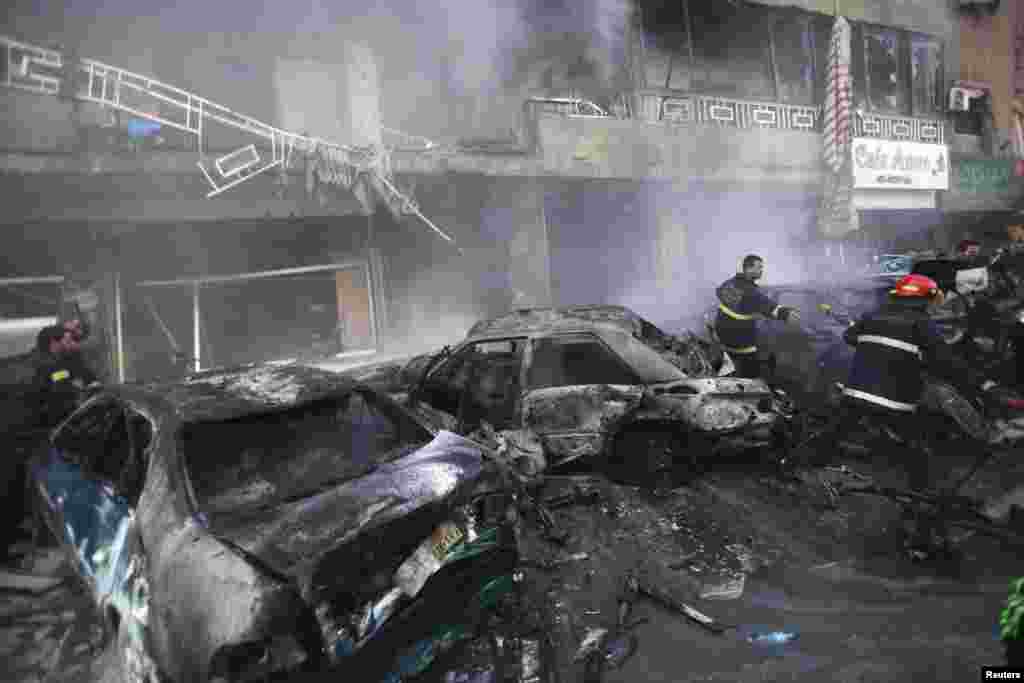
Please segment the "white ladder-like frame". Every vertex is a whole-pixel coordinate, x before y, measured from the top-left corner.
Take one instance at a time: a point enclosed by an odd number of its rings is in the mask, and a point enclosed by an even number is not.
[[[399,205],[404,212],[415,215],[447,242],[455,240],[422,214],[415,202],[396,187],[386,167],[386,150],[370,147],[354,147],[293,133],[267,124],[174,86],[91,59],[78,58],[74,75],[85,74],[85,85],[69,95],[76,99],[119,110],[195,136],[199,155],[203,157],[203,124],[205,119],[257,136],[269,143],[271,154],[269,160],[262,157],[253,143],[214,160],[214,169],[209,169],[202,158],[197,164],[212,189],[207,194],[208,198],[214,197],[261,173],[279,167],[288,168],[295,150],[305,153],[324,152],[333,160],[351,166],[355,173],[368,172],[380,182],[373,184],[391,206]],[[41,94],[60,95],[63,79],[68,77],[68,65],[60,52],[0,36],[0,42],[5,52],[7,68],[0,85]],[[157,103],[159,114],[139,109],[122,101],[122,93],[133,93],[149,97]],[[434,143],[422,137],[408,135],[392,129],[384,129],[389,133],[423,141],[423,151],[435,148]],[[166,107],[176,108],[180,113],[176,120],[163,112]],[[225,170],[223,165],[245,156],[249,159]]]

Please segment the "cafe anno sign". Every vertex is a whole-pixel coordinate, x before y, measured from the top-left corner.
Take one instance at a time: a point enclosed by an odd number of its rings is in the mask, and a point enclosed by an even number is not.
[[[852,146],[852,161],[854,188],[863,189],[949,190],[949,171],[948,148],[944,145],[862,138],[854,138]]]

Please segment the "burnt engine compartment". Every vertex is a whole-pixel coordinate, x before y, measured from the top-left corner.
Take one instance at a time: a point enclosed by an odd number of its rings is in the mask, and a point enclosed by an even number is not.
[[[351,542],[326,555],[319,563],[311,578],[310,600],[323,629],[329,624],[338,628],[353,628],[359,625],[348,623],[359,618],[357,612],[367,603],[393,587],[393,577],[398,568],[452,511],[450,505],[431,505],[380,527],[363,532]],[[336,637],[336,633],[325,633],[328,643]]]

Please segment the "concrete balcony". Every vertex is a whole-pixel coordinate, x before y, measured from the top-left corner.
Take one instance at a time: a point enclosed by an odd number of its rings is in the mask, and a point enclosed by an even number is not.
[[[517,149],[509,144],[500,154],[445,146],[425,152],[394,151],[392,155],[393,172],[404,175],[459,173],[505,176],[646,180],[664,182],[703,181],[807,186],[821,184],[820,112],[819,108],[660,91],[637,92],[634,119],[571,115],[535,110],[525,118],[531,144]],[[62,99],[11,90],[0,90],[0,113],[9,123],[0,134],[0,170],[19,174],[122,175],[135,174],[198,175],[198,154],[178,145],[118,155],[107,150],[71,153],[76,135],[71,103]],[[938,120],[861,114],[854,116],[854,135],[937,143],[947,142],[944,123]],[[108,124],[109,113],[97,105],[83,104],[76,116],[95,132]],[[297,159],[288,173],[301,185],[302,159]],[[964,145],[957,135],[955,145]]]

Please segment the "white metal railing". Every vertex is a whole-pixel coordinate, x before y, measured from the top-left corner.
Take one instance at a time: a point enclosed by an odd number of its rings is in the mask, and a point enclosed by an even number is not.
[[[421,213],[415,202],[395,186],[390,170],[387,151],[384,147],[357,147],[293,133],[267,124],[177,87],[95,60],[80,58],[70,64],[59,52],[0,36],[0,40],[7,66],[2,85],[46,95],[59,95],[63,91],[73,98],[119,110],[195,136],[200,159],[197,164],[211,188],[206,197],[214,197],[254,176],[275,168],[289,166],[294,152],[319,154],[350,169],[350,179],[365,172],[377,181],[374,185],[389,205],[419,218],[436,233],[450,243],[455,241]],[[206,161],[203,148],[204,122],[213,122],[259,137],[271,151],[265,158],[252,143],[215,159],[212,166]],[[427,139],[386,128],[387,133],[418,141],[418,148],[424,151],[436,147]],[[231,163],[242,156],[247,157],[241,165]]]

